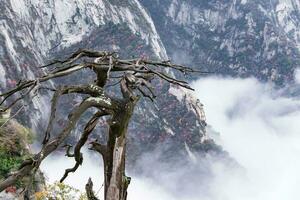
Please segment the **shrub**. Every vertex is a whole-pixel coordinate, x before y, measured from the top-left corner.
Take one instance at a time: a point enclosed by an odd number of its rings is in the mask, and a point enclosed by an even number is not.
[[[7,153],[8,152],[2,151],[0,149],[0,177],[4,177],[12,170],[17,169],[17,168],[21,163],[23,159],[21,158],[23,157],[12,156]]]
[[[86,195],[81,193],[79,190],[65,184],[63,183],[57,182],[51,185],[48,185],[46,190],[35,193],[35,199],[38,200],[71,200],[76,199],[83,200],[87,200],[87,199]]]

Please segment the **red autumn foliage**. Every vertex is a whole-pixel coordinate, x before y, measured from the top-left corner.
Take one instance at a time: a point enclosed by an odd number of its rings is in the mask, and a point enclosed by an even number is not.
[[[11,186],[5,189],[6,194],[7,193],[16,193],[17,189],[15,186]]]

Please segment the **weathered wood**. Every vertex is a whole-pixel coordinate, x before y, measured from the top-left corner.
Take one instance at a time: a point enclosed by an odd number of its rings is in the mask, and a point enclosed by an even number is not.
[[[74,128],[77,122],[80,118],[83,113],[89,108],[94,107],[102,107],[111,108],[113,104],[112,102],[106,100],[104,101],[100,98],[88,97],[90,98],[85,99],[82,103],[75,108],[71,114],[68,123],[58,136],[46,143],[38,154],[34,155],[33,158],[29,159],[30,163],[26,159],[22,165],[22,168],[15,172],[5,180],[0,183],[0,191],[2,191],[6,188],[16,183],[17,181],[26,176],[30,176],[34,169],[38,168],[43,160],[50,154],[58,148],[69,135]]]
[[[136,102],[131,100],[130,100],[124,104],[123,107],[118,114],[117,118],[112,120],[116,120],[116,123],[111,125],[110,129],[108,145],[108,151],[109,155],[105,163],[108,166],[104,166],[107,170],[105,175],[107,180],[105,183],[105,194],[106,200],[125,200],[124,194],[127,193],[124,182],[125,172],[125,165],[126,143],[127,131],[128,125],[132,115],[134,107]]]
[[[65,174],[64,175],[61,179],[60,182],[62,182],[67,178],[68,174],[72,172],[73,173],[77,170],[82,163],[83,161],[83,157],[81,152],[81,149],[88,139],[89,136],[96,126],[97,123],[99,118],[108,114],[105,110],[95,113],[93,116],[88,122],[86,125],[82,134],[74,149],[74,154],[70,154],[70,146],[68,146],[67,152],[67,156],[70,157],[74,157],[75,161],[76,161],[75,165],[71,168],[65,170]]]
[[[153,101],[155,96],[151,83],[151,79],[155,77],[188,89],[192,89],[186,81],[179,80],[165,73],[163,68],[171,68],[179,71],[183,73],[196,72],[195,70],[184,66],[172,64],[170,61],[158,61],[144,60],[139,58],[125,60],[119,59],[115,52],[97,51],[85,49],[80,49],[64,60],[57,60],[43,67],[53,67],[46,74],[33,80],[20,81],[14,89],[0,95],[0,106],[18,94],[18,98],[2,110],[6,110],[18,103],[32,92],[37,93],[39,89],[48,88],[42,85],[46,81],[65,76],[75,73],[84,69],[91,69],[96,75],[96,79],[92,85],[67,85],[49,90],[55,91],[52,100],[50,118],[43,143],[43,147],[39,153],[24,161],[18,170],[7,177],[7,179],[0,183],[0,192],[6,188],[16,183],[16,181],[26,176],[32,176],[39,167],[42,161],[64,143],[65,140],[70,134],[85,111],[92,107],[99,110],[90,120],[86,125],[84,130],[74,149],[74,153],[70,153],[72,147],[68,146],[67,153],[67,157],[74,157],[76,162],[73,168],[67,169],[61,181],[65,179],[70,172],[75,172],[83,161],[83,157],[80,151],[83,146],[96,126],[98,119],[103,116],[109,115],[111,117],[107,121],[109,126],[108,135],[108,139],[105,144],[100,144],[97,140],[91,143],[90,149],[98,152],[102,155],[104,166],[104,188],[105,200],[126,200],[127,196],[127,189],[130,183],[131,178],[125,175],[125,163],[126,147],[127,129],[135,107],[141,95]],[[56,137],[51,138],[51,134],[56,117],[56,113],[59,97],[67,94],[76,93],[85,97],[81,104],[74,107],[68,118],[67,124],[65,126]],[[113,79],[117,79],[117,83],[111,86],[119,85],[122,93],[122,98],[115,96],[111,97],[104,92],[108,89],[107,82]],[[90,179],[86,186],[86,190],[89,199],[97,200],[92,190],[92,183]],[[120,72],[124,72],[120,77]],[[113,73],[118,76],[112,76]]]
[[[88,200],[99,200],[94,193],[93,188],[93,183],[90,177],[88,181],[88,182],[85,187]]]

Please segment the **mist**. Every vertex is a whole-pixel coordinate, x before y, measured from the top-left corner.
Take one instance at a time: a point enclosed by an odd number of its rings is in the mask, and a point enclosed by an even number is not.
[[[277,90],[270,84],[262,84],[253,78],[245,79],[235,79],[215,77],[211,77],[197,81],[193,85],[196,90],[196,94],[205,106],[208,124],[209,123],[220,135],[210,135],[245,169],[247,178],[246,181],[237,177],[228,177],[230,180],[223,180],[217,177],[216,188],[216,197],[212,199],[249,200],[263,200],[267,199],[278,200],[291,200],[300,198],[300,192],[298,188],[300,181],[300,174],[299,170],[300,164],[300,149],[299,145],[300,139],[299,121],[300,117],[300,100],[296,97],[283,96],[284,91],[289,87]],[[224,190],[223,187],[232,181],[232,178],[236,180],[238,184],[232,184]],[[296,76],[300,76],[297,71]]]
[[[273,85],[268,83],[261,83],[254,78],[238,79],[219,77],[207,77],[192,83],[196,95],[204,105],[208,125],[208,136],[212,138],[228,152],[230,159],[215,154],[199,155],[196,160],[187,162],[178,160],[173,163],[159,162],[160,149],[144,155],[138,162],[139,167],[143,169],[143,173],[135,174],[127,174],[133,178],[129,188],[128,200],[228,200],[291,200],[300,199],[300,191],[298,187],[300,183],[300,130],[298,125],[300,117],[300,99],[296,96],[290,97],[285,94],[288,87],[281,89],[275,89]],[[89,176],[93,178],[96,192],[101,185],[103,180],[101,159],[93,155],[85,156],[84,164],[78,173],[72,174],[67,178],[66,183],[83,190]],[[65,168],[72,166],[72,160],[68,161],[62,156],[60,157],[52,157],[46,160],[42,167],[51,182],[59,180],[63,173]],[[298,69],[295,75],[298,84],[300,80],[300,73]],[[95,163],[96,159],[100,161]]]

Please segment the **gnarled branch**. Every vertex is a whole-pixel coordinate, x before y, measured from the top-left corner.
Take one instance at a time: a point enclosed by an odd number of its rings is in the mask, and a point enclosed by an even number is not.
[[[91,95],[92,96],[105,96],[103,89],[95,85],[74,85],[72,86],[63,86],[57,89],[52,97],[51,110],[49,121],[45,134],[43,142],[43,144],[45,144],[49,141],[51,132],[53,127],[53,123],[55,118],[56,108],[59,98],[62,95],[74,93],[87,94]]]
[[[91,147],[89,149],[97,152],[101,154],[104,159],[104,161],[106,156],[107,150],[107,145],[100,144],[98,141],[99,140],[96,140],[90,143]]]
[[[70,172],[74,172],[83,163],[83,157],[80,151],[95,127],[98,120],[101,116],[108,115],[112,116],[111,124],[109,122],[109,137],[106,145],[100,144],[97,140],[92,142],[90,149],[99,152],[108,166],[105,175],[105,193],[112,196],[119,195],[126,199],[127,193],[126,192],[130,179],[123,174],[118,172],[117,169],[125,173],[125,156],[126,132],[130,118],[133,112],[136,103],[140,97],[135,93],[139,91],[143,96],[154,100],[155,96],[151,83],[151,79],[158,78],[172,84],[192,90],[186,81],[180,80],[166,73],[166,68],[177,70],[183,73],[196,72],[200,72],[187,67],[173,64],[169,61],[154,61],[142,59],[141,58],[124,60],[119,58],[115,52],[97,51],[82,49],[74,53],[64,60],[57,60],[43,67],[55,66],[43,75],[33,80],[20,81],[14,88],[3,94],[0,94],[0,98],[3,98],[0,105],[12,98],[16,95],[17,98],[6,109],[12,107],[33,91],[36,95],[40,89],[45,88],[42,84],[47,81],[60,77],[64,77],[77,72],[87,69],[92,70],[96,75],[95,85],[70,85],[64,86],[54,89],[54,93],[51,104],[51,112],[41,151],[31,158],[24,161],[18,170],[7,177],[4,181],[0,183],[0,193],[7,187],[16,183],[16,181],[26,176],[31,176],[39,167],[42,161],[64,143],[65,139],[69,136],[84,112],[93,106],[99,110],[90,120],[86,125],[82,134],[74,149],[74,154],[70,153],[71,147],[67,150],[68,156],[73,157],[76,162],[73,168],[67,169],[61,181],[65,179]],[[55,118],[57,104],[60,96],[72,93],[76,93],[88,96],[81,103],[72,110],[68,117],[67,123],[57,136],[53,138],[50,137]],[[111,97],[105,93],[104,88],[107,90],[106,83],[112,79],[116,79],[121,88],[122,96],[120,100],[118,96]],[[93,195],[91,179],[87,185],[87,192],[89,199],[96,199],[95,195]],[[113,184],[108,190],[106,185],[113,181]],[[119,160],[115,161],[115,155]]]
[[[26,176],[29,176],[33,169],[37,169],[42,161],[50,154],[57,149],[59,145],[63,143],[63,142],[69,135],[74,128],[77,122],[81,116],[88,108],[95,107],[104,107],[108,109],[112,108],[112,100],[104,99],[101,97],[89,97],[83,101],[80,105],[76,106],[71,114],[67,124],[63,130],[61,131],[59,135],[44,145],[41,151],[32,158],[32,162],[26,161],[18,171],[9,176],[4,181],[0,183],[0,192],[9,186],[14,184],[20,179]]]
[[[74,172],[75,172],[82,163],[83,161],[83,156],[81,152],[80,151],[83,146],[86,142],[90,134],[94,129],[95,128],[99,118],[108,114],[105,110],[101,111],[100,111],[95,114],[94,115],[85,126],[84,131],[76,145],[74,149],[74,154],[69,154],[73,156],[75,159],[76,163],[75,164],[72,168],[66,169],[64,174],[60,181],[61,182],[63,182],[67,177],[69,173]]]

